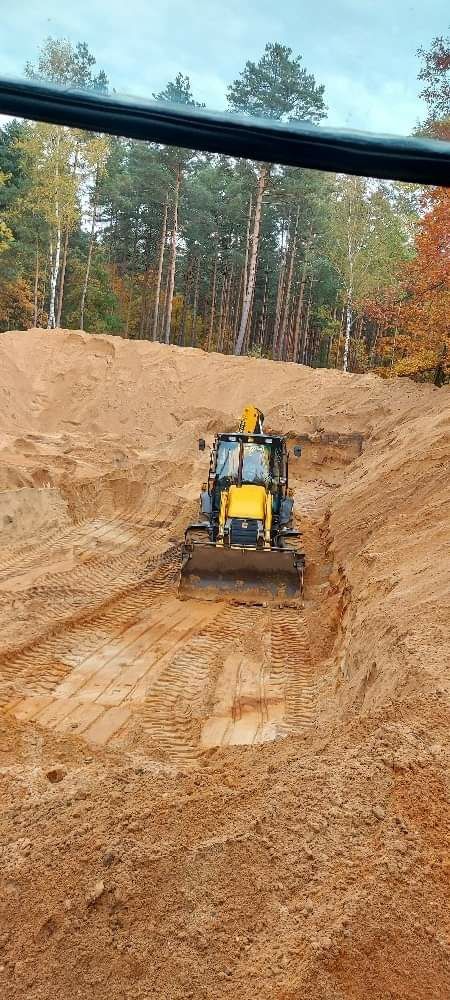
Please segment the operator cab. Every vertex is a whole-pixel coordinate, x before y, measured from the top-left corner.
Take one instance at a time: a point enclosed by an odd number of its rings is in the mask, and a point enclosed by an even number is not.
[[[287,454],[283,438],[258,434],[222,434],[217,437],[211,459],[209,487],[213,485],[225,488],[231,485],[241,486],[246,484],[259,485],[277,490],[287,484]]]
[[[274,435],[236,432],[219,434],[216,438],[212,449],[208,481],[201,493],[201,513],[210,517],[210,538],[215,541],[219,535],[219,522],[222,496],[227,492],[229,496],[230,512],[245,521],[244,511],[248,511],[248,520],[259,523],[259,532],[265,517],[266,494],[270,499],[272,528],[286,528],[291,523],[293,502],[288,493],[288,456],[284,437]],[[232,516],[231,527],[234,520]]]

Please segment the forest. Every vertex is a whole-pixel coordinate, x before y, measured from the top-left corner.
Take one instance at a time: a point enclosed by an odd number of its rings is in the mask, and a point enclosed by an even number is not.
[[[41,123],[7,119],[0,129],[0,330],[63,327],[268,358],[355,372],[374,370],[385,376],[430,370],[448,350],[450,303],[450,189],[432,188],[253,162],[102,135]],[[227,92],[227,109],[287,121],[325,122],[328,95],[290,48],[271,42],[257,63],[248,61]],[[35,63],[25,66],[26,77],[105,92],[114,88],[85,44],[50,38],[43,43]],[[418,52],[418,86],[427,111],[418,133],[450,140],[450,38],[435,38],[429,49]],[[180,71],[154,99],[198,106],[189,78]]]

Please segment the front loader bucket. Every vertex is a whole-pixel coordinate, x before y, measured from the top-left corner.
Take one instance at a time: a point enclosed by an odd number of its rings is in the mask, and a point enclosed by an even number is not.
[[[212,543],[195,543],[184,550],[179,591],[181,597],[209,600],[226,600],[241,603],[257,604],[298,602],[302,594],[303,566],[303,556],[291,550],[274,549],[270,550],[216,546]]]

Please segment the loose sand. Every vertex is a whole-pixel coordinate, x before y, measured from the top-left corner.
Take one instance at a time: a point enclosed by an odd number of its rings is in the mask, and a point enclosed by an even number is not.
[[[32,331],[0,335],[0,995],[11,1000],[235,998],[241,1000],[441,1000],[450,994],[449,931],[448,693],[448,390],[250,359],[64,331]],[[297,518],[304,537],[307,565],[304,608],[239,607],[177,598],[179,545],[207,471],[208,453],[197,451],[197,439],[234,426],[248,401],[264,409],[267,428],[303,445],[303,457],[290,463]]]

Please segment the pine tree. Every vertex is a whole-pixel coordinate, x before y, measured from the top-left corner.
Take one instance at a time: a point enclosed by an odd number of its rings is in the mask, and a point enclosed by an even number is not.
[[[164,154],[167,165],[173,177],[173,207],[171,245],[169,266],[168,297],[166,308],[164,338],[166,343],[170,342],[172,312],[175,284],[178,234],[179,226],[179,206],[180,194],[185,173],[195,154],[192,150],[188,150],[175,147],[167,147]],[[202,106],[193,99],[189,77],[178,73],[174,81],[169,81],[164,90],[154,96],[157,101],[164,103],[180,104],[198,107]]]
[[[231,109],[254,116],[260,116],[283,121],[299,121],[318,122],[325,116],[324,87],[317,85],[313,75],[301,66],[301,56],[293,57],[291,48],[276,43],[266,45],[264,53],[258,63],[248,61],[238,79],[233,82],[227,91],[228,103]],[[263,198],[267,190],[271,172],[271,164],[262,164],[258,167],[255,205],[248,274],[245,286],[240,324],[235,346],[235,353],[239,355],[243,350],[255,291],[256,271],[260,234]]]

